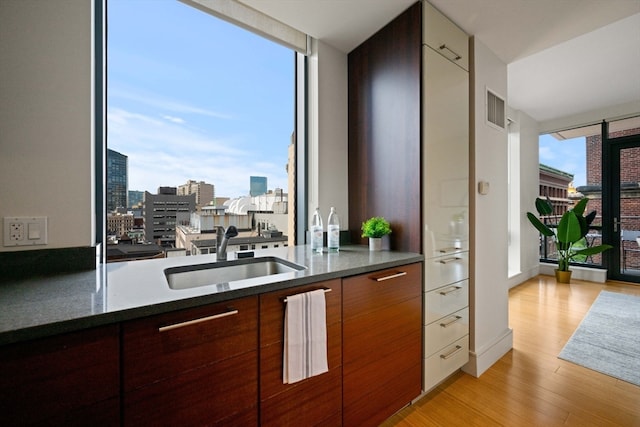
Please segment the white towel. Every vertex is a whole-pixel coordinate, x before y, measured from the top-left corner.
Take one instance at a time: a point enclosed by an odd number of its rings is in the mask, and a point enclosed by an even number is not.
[[[328,371],[326,327],[326,307],[324,290],[320,289],[287,297],[287,302],[285,310],[283,366],[283,384],[291,384]]]

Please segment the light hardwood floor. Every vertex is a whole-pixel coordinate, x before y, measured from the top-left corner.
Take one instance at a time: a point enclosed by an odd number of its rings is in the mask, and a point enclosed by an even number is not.
[[[478,378],[462,373],[457,373],[430,393],[412,405],[404,409],[385,422],[382,426],[554,426],[640,426],[640,387],[616,379],[556,358],[601,290],[640,295],[640,286],[616,282],[601,284],[572,280],[572,284],[557,284],[552,276],[538,276],[512,289],[509,296],[509,323],[514,333],[514,348]]]

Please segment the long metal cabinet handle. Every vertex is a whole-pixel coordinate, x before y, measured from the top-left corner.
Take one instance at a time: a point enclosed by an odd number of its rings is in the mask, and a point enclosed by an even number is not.
[[[187,321],[165,326],[158,328],[158,332],[163,332],[192,325],[213,320],[230,316],[238,314],[240,312],[236,309],[232,309],[232,310],[222,313],[214,315]]]
[[[458,345],[456,345],[456,348],[446,354],[441,354],[440,357],[441,358],[445,360],[446,360],[452,357],[461,350],[462,350],[462,347]]]
[[[326,289],[321,289],[326,293],[330,292],[333,290],[329,288],[324,288]],[[288,300],[288,297],[287,297],[282,300],[285,304]],[[311,292],[310,290],[309,292]]]
[[[461,250],[460,248],[452,247],[445,247],[447,248],[442,248],[437,250],[439,253],[444,254],[449,253],[453,253],[457,252]]]
[[[440,323],[440,326],[444,328],[445,328],[462,319],[462,318],[463,317],[455,315],[453,319],[445,323]]]
[[[457,61],[461,59],[461,55],[460,55],[454,51],[444,44],[443,44],[438,48],[441,50],[445,50],[445,49],[452,53],[454,56],[453,60]]]
[[[374,280],[378,282],[379,282],[392,279],[394,278],[401,277],[407,275],[407,272],[397,272],[397,273],[386,276],[381,277],[377,277],[371,278]]]
[[[439,294],[445,296],[449,294],[458,290],[462,289],[462,287],[460,286],[453,286],[452,288],[448,288],[450,289],[445,291],[440,291]]]
[[[439,263],[444,264],[449,264],[447,263],[458,261],[462,259],[463,258],[457,257],[449,257],[451,258],[446,258],[438,261]]]

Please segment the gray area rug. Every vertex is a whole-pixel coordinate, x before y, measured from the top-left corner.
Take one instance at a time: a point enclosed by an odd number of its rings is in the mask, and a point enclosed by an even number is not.
[[[640,386],[640,297],[624,294],[602,291],[599,295],[578,327],[561,352],[558,357],[568,361],[605,374],[636,385]]]

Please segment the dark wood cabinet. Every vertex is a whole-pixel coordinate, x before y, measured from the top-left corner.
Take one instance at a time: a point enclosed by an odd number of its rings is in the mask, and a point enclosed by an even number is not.
[[[422,264],[409,265],[343,279],[343,426],[375,426],[409,403],[421,393],[422,357]]]
[[[341,279],[328,281],[308,285],[260,295],[260,426],[303,426],[340,425],[342,416],[342,291]],[[283,340],[285,303],[284,299],[288,296],[310,291],[317,289],[331,290],[326,293],[327,351],[329,371],[293,384],[283,384]]]
[[[254,296],[227,302],[168,313],[124,323],[122,327],[123,353],[123,413],[125,425],[258,425],[258,297]]]
[[[379,424],[420,393],[422,300],[421,295],[422,262],[346,278],[337,278],[223,302],[134,319],[116,324],[19,343],[0,346],[0,425],[63,425],[128,426],[132,425],[313,426],[359,426]],[[328,371],[292,384],[283,384],[284,317],[287,297],[318,289],[325,289]]]
[[[349,223],[353,225],[351,238],[353,242],[367,243],[360,238],[359,225],[371,216],[384,216],[391,224],[393,232],[390,236],[392,249],[406,251],[421,252],[421,75],[421,6],[419,1],[354,50],[348,54],[348,155]]]
[[[27,342],[7,345],[0,348],[0,426],[27,425],[62,425],[69,426],[90,424],[94,426],[116,426],[120,424],[119,380],[119,329],[116,324]]]

